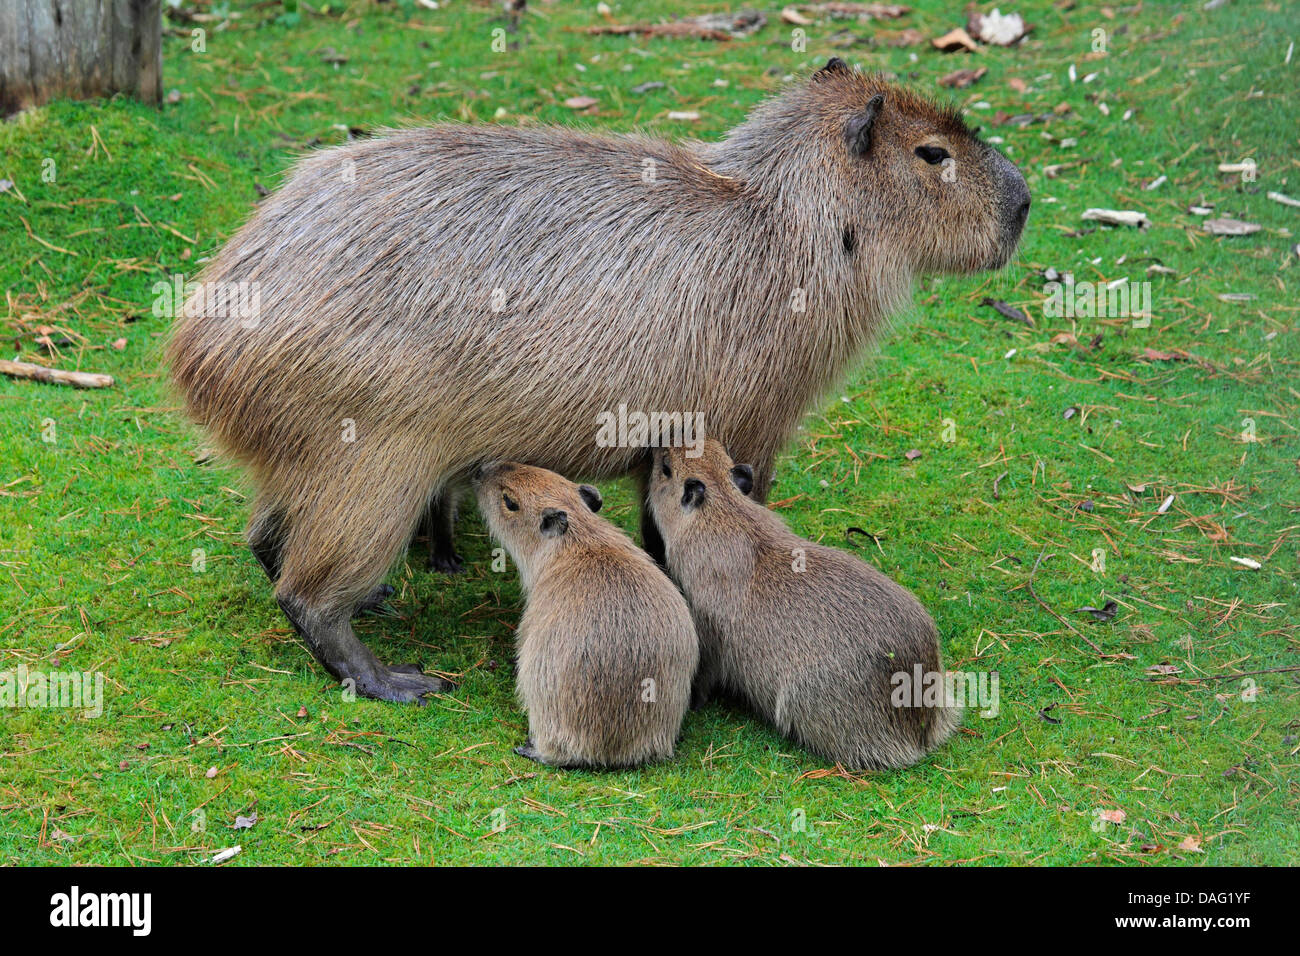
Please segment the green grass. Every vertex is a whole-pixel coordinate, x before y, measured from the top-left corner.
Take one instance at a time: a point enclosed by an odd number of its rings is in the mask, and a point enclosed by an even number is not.
[[[0,126],[0,251],[6,356],[114,374],[116,387],[92,392],[0,379],[0,667],[103,671],[107,704],[99,720],[64,710],[0,710],[0,859],[25,863],[191,864],[240,843],[234,863],[812,863],[1293,864],[1300,860],[1300,683],[1294,670],[1257,675],[1254,700],[1238,680],[1186,680],[1300,665],[1296,599],[1300,521],[1296,210],[1265,198],[1269,190],[1300,196],[1294,19],[1283,2],[1145,3],[1138,12],[1029,0],[1014,5],[1036,28],[1023,47],[946,56],[924,47],[832,46],[832,34],[916,27],[931,37],[961,23],[960,3],[924,1],[897,23],[817,22],[799,54],[773,8],[763,31],[732,43],[587,35],[565,29],[600,21],[592,5],[536,2],[504,55],[491,51],[498,7],[458,0],[437,11],[354,0],[289,27],[242,1],[225,29],[207,21],[206,53],[192,52],[188,36],[165,39],[165,87],[181,97],[159,111],[128,101],[51,104]],[[950,667],[1000,673],[1001,705],[916,769],[856,775],[830,769],[742,713],[716,704],[688,716],[675,761],[629,773],[550,772],[512,754],[527,726],[513,699],[510,633],[522,606],[516,578],[489,570],[489,544],[475,515],[460,526],[469,573],[456,581],[425,573],[418,550],[392,572],[394,614],[361,625],[383,660],[413,660],[458,676],[459,690],[422,708],[344,699],[288,628],[241,537],[249,489],[232,469],[195,462],[206,440],[178,416],[158,363],[167,320],[151,314],[152,285],[212,254],[307,143],[342,141],[335,124],[365,128],[454,117],[475,122],[563,122],[709,138],[738,121],[757,100],[835,53],[935,93],[940,75],[981,64],[989,73],[955,97],[1024,170],[1036,202],[1017,262],[997,275],[926,281],[879,351],[812,416],[780,465],[774,499],[797,532],[862,553],[917,594],[937,618]],[[1178,274],[1153,277],[1153,321],[1046,318],[1040,271],[1050,266],[1088,280],[1143,279],[1154,257]],[[1079,231],[1091,206],[1146,210],[1152,228]],[[617,22],[723,9],[717,3],[614,3]],[[1240,239],[1206,236],[1191,203],[1264,227]],[[636,513],[628,489],[607,485],[610,515],[631,531]],[[979,304],[987,296],[1027,310],[1033,329]],[[1256,183],[1215,169],[1248,156],[1258,163]],[[1048,123],[997,126],[996,113],[1054,114]],[[595,115],[577,117],[561,103],[580,94],[600,101]],[[1111,600],[1119,613],[1107,624],[1073,612]],[[1096,28],[1108,31],[1108,54],[1089,58]],[[699,110],[695,125],[668,120],[669,109]],[[1143,357],[1144,350],[1190,353],[1190,361]],[[58,347],[53,359],[36,340],[45,325]],[[1147,674],[1157,664],[1176,666],[1178,681]],[[639,97],[630,88],[657,79],[668,86]],[[254,828],[233,831],[235,817],[257,811]],[[327,46],[350,58],[336,67],[321,60]],[[1244,418],[1255,420],[1258,442],[1243,442]],[[1124,822],[1098,822],[1100,810],[1123,810]],[[1048,165],[1084,161],[1047,178]]]

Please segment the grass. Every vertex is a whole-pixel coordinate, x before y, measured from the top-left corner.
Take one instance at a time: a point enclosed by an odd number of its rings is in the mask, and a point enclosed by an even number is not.
[[[0,711],[0,859],[19,863],[193,864],[240,843],[233,865],[343,863],[679,863],[1293,864],[1300,861],[1300,682],[1295,671],[1201,680],[1300,665],[1296,596],[1300,535],[1295,210],[1265,197],[1269,190],[1300,197],[1294,19],[1283,2],[1147,3],[1134,10],[1025,0],[1015,5],[1035,27],[1022,47],[946,55],[924,46],[835,45],[834,35],[914,27],[933,37],[962,22],[961,4],[921,0],[898,22],[816,22],[801,53],[774,9],[764,30],[734,42],[588,35],[568,29],[601,21],[592,4],[534,3],[504,54],[492,52],[499,7],[457,0],[438,10],[351,0],[287,26],[265,5],[229,3],[230,16],[183,25],[165,39],[165,88],[180,95],[158,111],[130,101],[51,104],[0,125],[0,257],[7,356],[114,374],[116,387],[92,392],[0,379],[0,667],[98,671],[106,676],[104,716],[23,708]],[[418,548],[392,572],[392,614],[361,625],[383,660],[413,660],[458,676],[459,690],[423,709],[343,698],[287,627],[241,538],[249,490],[235,471],[200,459],[206,440],[178,416],[158,363],[168,319],[152,315],[153,283],[197,271],[305,146],[341,142],[343,130],[453,118],[476,122],[563,122],[709,138],[738,121],[755,102],[834,53],[936,93],[938,78],[964,65],[989,67],[974,87],[951,94],[1024,170],[1036,202],[1017,262],[997,275],[925,281],[891,336],[807,423],[779,467],[774,499],[798,533],[861,553],[920,596],[939,622],[950,667],[1000,674],[1001,705],[916,769],[860,775],[825,766],[742,713],[716,704],[688,716],[676,761],[628,773],[545,772],[511,753],[527,726],[512,697],[510,634],[522,604],[516,578],[489,570],[489,545],[476,515],[460,525],[468,573],[455,581],[424,572]],[[1153,321],[1046,317],[1042,270],[1051,267],[1082,279],[1152,281]],[[619,23],[722,9],[718,4],[617,2]],[[1189,204],[1263,226],[1250,237],[1210,237]],[[1085,208],[1143,209],[1151,229],[1089,228]],[[636,514],[627,487],[606,486],[609,514],[630,531]],[[1026,311],[1032,328],[980,304],[987,296]],[[1255,182],[1216,168],[1249,157],[1258,165]],[[583,94],[599,101],[595,113],[576,117],[562,101]],[[1105,624],[1075,610],[1110,602],[1118,613]],[[1023,127],[997,119],[1026,112],[1051,118]],[[668,119],[673,109],[700,112],[695,124]],[[1106,30],[1106,53],[1092,54],[1095,29]],[[205,28],[205,52],[193,51],[192,27]],[[1176,275],[1146,275],[1156,260]]]

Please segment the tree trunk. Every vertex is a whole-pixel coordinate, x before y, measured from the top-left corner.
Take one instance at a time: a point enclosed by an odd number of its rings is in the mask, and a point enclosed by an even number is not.
[[[126,92],[152,104],[161,100],[161,0],[0,0],[0,115],[7,116],[19,110],[60,97],[91,98]]]

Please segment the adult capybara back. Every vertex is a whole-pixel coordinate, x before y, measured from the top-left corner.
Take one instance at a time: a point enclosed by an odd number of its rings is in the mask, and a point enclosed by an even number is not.
[[[385,668],[354,636],[349,618],[381,582],[427,504],[458,486],[477,462],[507,458],[594,480],[643,467],[646,449],[597,441],[599,416],[615,408],[701,414],[709,435],[756,468],[756,495],[766,495],[773,458],[809,406],[843,376],[890,312],[906,303],[918,274],[999,268],[1013,253],[1028,212],[1029,194],[1016,167],[969,132],[956,115],[835,61],[761,107],[718,143],[677,145],[643,136],[600,135],[563,129],[448,125],[405,130],[309,155],[216,256],[176,327],[169,349],[172,373],[192,416],[250,470],[259,490],[249,531],[250,545],[276,583],[276,598],[320,662],[365,695],[407,701],[444,685],[417,670]],[[251,283],[261,308],[250,318],[210,306],[231,283]]]

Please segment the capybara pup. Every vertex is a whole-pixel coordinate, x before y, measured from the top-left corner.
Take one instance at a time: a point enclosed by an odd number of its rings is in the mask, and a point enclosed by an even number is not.
[[[689,700],[698,658],[698,646],[691,615],[681,595],[650,557],[612,524],[596,515],[602,500],[596,488],[576,485],[554,472],[511,462],[484,466],[474,481],[480,511],[493,534],[517,564],[528,601],[516,634],[518,695],[529,717],[529,741],[515,752],[542,763],[562,767],[626,767],[671,757]]]
[[[437,529],[450,526],[446,501],[479,462],[512,458],[592,481],[646,468],[645,447],[596,441],[600,416],[621,405],[644,412],[702,414],[707,432],[755,467],[755,497],[766,497],[771,463],[807,409],[844,376],[922,274],[997,269],[1014,253],[1030,204],[1025,182],[1013,164],[975,136],[954,112],[835,60],[764,104],[718,142],[676,144],[639,135],[611,135],[548,127],[448,124],[396,131],[309,154],[208,265],[168,344],[172,377],[191,416],[205,426],[218,446],[247,466],[257,487],[248,540],[274,578],[276,598],[323,666],[370,696],[406,701],[443,686],[436,678],[384,668],[359,644],[349,618],[369,601],[431,502]],[[257,296],[252,316],[221,307],[233,287]]]
[[[752,468],[734,464],[718,442],[709,440],[702,455],[692,458],[677,448],[655,452],[648,504],[664,541],[668,566],[687,598],[696,621],[701,657],[695,692],[697,705],[715,691],[737,695],[779,731],[809,750],[852,769],[907,767],[940,743],[958,726],[961,710],[956,707],[892,706],[896,674],[912,679],[917,664],[926,675],[941,673],[940,647],[934,622],[914,596],[869,564],[848,553],[802,539],[788,530],[778,516],[751,498]]]

